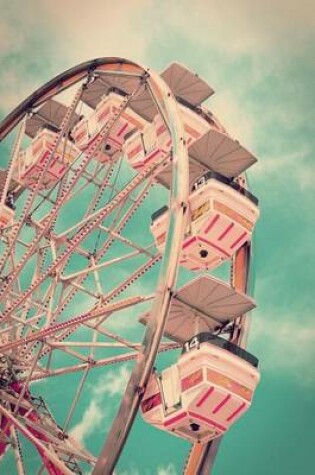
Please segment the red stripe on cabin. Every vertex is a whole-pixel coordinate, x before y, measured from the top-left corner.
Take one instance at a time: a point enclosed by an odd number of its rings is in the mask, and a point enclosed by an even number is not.
[[[219,242],[220,241],[231,231],[234,226],[234,225],[233,221],[222,233],[218,238]]]
[[[229,422],[239,414],[239,412],[240,412],[246,407],[246,403],[245,402],[243,403],[231,414],[230,415],[226,420],[228,422]]]
[[[228,395],[224,398],[223,399],[213,410],[212,413],[215,414],[221,409],[222,409],[223,406],[231,399],[231,395],[230,394]]]
[[[117,145],[119,147],[121,146],[121,142],[120,142],[112,135],[110,135],[109,137],[109,141],[110,140],[115,144],[113,145]]]
[[[205,230],[206,235],[207,234],[218,220],[220,217],[220,215],[218,214],[216,214]]]
[[[66,166],[65,166],[59,170],[59,175],[63,174],[66,169]]]
[[[151,154],[153,155],[150,155],[146,158],[144,162],[148,162],[147,161],[152,159],[157,155],[160,153],[160,149],[158,149]]]
[[[129,160],[130,159],[131,159],[137,154],[143,150],[143,148],[141,144],[137,146],[132,150],[128,153]]]
[[[103,120],[109,113],[109,107],[108,107],[98,115],[97,114],[96,119],[98,123],[102,121],[103,121]]]
[[[44,164],[42,163],[50,156],[51,152],[46,151],[43,155],[41,159],[39,161],[40,164]]]
[[[181,387],[182,391],[185,391],[199,384],[203,381],[203,377],[202,370],[200,369],[190,374],[181,380]]]
[[[206,422],[214,427],[215,427],[221,431],[226,431],[227,429],[227,428],[216,422],[208,418],[203,416],[200,414],[190,411],[189,410],[189,415],[193,417],[202,421]]]
[[[196,130],[187,124],[184,124],[184,129],[187,134],[191,136],[196,140],[200,137],[201,134]],[[191,138],[190,136],[189,138]]]
[[[182,413],[165,422],[164,425],[166,427],[178,421],[179,420],[184,419],[182,418],[186,417],[187,413],[185,412]]]
[[[196,237],[193,237],[191,238],[187,241],[184,243],[183,248],[184,249],[186,248],[191,244],[196,241]]]
[[[224,250],[224,249],[209,241],[201,237],[198,238],[198,239],[203,242],[207,244],[215,249],[219,251],[223,254],[228,258],[231,256]]]
[[[234,241],[230,247],[232,250],[247,234],[247,232],[245,232],[240,236],[239,237],[239,238]]]
[[[149,411],[156,407],[162,403],[161,395],[160,393],[156,393],[145,400],[141,403],[141,408],[144,413]]]
[[[142,160],[142,164],[141,166],[145,165],[146,164],[158,155],[161,151],[162,150],[158,149],[156,151],[152,153],[152,155],[148,154],[146,159]]]
[[[60,163],[59,158],[60,160],[60,156],[59,155],[55,155],[53,160],[51,161],[49,165],[50,165],[50,168],[52,168],[57,162]]]
[[[167,129],[165,125],[164,124],[162,125],[159,127],[158,127],[156,131],[157,135],[160,135],[161,134]]]
[[[210,387],[202,397],[197,403],[197,407],[201,407],[204,403],[207,400],[214,390],[214,387]]]
[[[81,142],[79,141],[87,135],[87,134],[86,130],[83,130],[74,137],[75,142]]]
[[[128,127],[128,125],[130,124],[126,123],[124,125],[119,131],[117,135],[120,137],[123,133]]]

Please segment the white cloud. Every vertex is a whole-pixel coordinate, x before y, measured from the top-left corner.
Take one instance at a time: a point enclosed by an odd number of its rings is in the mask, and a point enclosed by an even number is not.
[[[255,167],[255,177],[260,180],[272,179],[273,180],[278,176],[280,179],[287,180],[289,176],[298,185],[301,190],[304,190],[313,186],[315,178],[315,166],[313,161],[308,158],[312,156],[311,148],[307,146],[304,146],[293,151],[283,154],[266,156],[259,160]]]
[[[143,60],[146,49],[146,42],[143,34],[136,22],[137,18],[141,18],[145,10],[152,2],[147,0],[123,0],[114,2],[101,0],[96,0],[89,2],[82,0],[68,0],[63,3],[61,11],[52,1],[44,0],[40,3],[45,7],[46,11],[55,27],[56,41],[64,58],[70,58],[73,63],[87,60],[91,58],[106,56],[119,56],[134,59],[139,61]]]
[[[38,85],[38,83],[35,87],[33,82],[31,85],[31,80],[25,76],[21,71],[16,71],[15,66],[11,66],[1,72],[1,78],[0,99],[1,109],[7,113],[14,108],[32,92]]]
[[[2,51],[10,51],[19,49],[22,45],[22,40],[20,32],[14,28],[11,24],[8,23],[4,17],[0,17],[0,42]]]
[[[250,113],[250,111],[245,110],[241,103],[241,99],[236,96],[234,92],[226,90],[228,91],[220,91],[220,93],[211,100],[211,110],[231,135],[242,143],[247,148],[252,152],[254,131],[258,126],[257,120]]]
[[[91,400],[87,408],[83,414],[80,422],[71,430],[71,434],[79,443],[83,444],[85,439],[97,429],[101,426],[105,417],[104,410],[97,398]]]
[[[87,408],[82,415],[80,422],[71,429],[71,434],[79,443],[84,444],[85,440],[100,427],[102,426],[108,414],[103,409],[107,407],[104,403],[104,398],[112,397],[122,394],[129,379],[130,371],[123,365],[117,370],[113,370],[107,371],[107,373],[99,379],[97,384],[92,387],[90,401]]]
[[[129,378],[130,372],[123,364],[118,370],[112,370],[108,371],[105,377],[101,379],[98,384],[94,387],[93,392],[97,397],[102,397],[105,393],[111,397],[115,396],[122,393],[125,388]]]
[[[173,464],[169,464],[166,466],[161,466],[156,469],[156,471],[150,473],[150,475],[177,475],[177,472],[174,465]],[[120,472],[114,472],[114,475],[141,475],[141,472],[136,468],[131,468],[126,471]],[[150,472],[145,472],[147,474]]]
[[[295,321],[289,321],[288,316],[284,317],[280,313],[273,316],[268,316],[268,320],[257,312],[254,319],[251,334],[251,339],[254,345],[260,348],[262,371],[277,372],[283,371],[292,375],[297,379],[300,384],[305,385],[314,384],[314,369],[312,364],[315,359],[315,328],[312,319],[307,320],[296,317]]]
[[[247,53],[254,55],[276,49],[299,51],[300,43],[305,41],[308,34],[312,33],[315,25],[315,17],[312,3],[306,0],[299,2],[292,0],[280,0],[276,2],[269,0],[262,2],[254,2],[250,0],[240,0],[236,2],[232,0],[223,2],[196,0],[193,5],[188,0],[180,2],[181,12],[177,2],[165,3],[164,18],[167,23],[185,32],[186,36],[194,39],[201,43],[205,43],[225,52],[230,56]]]
[[[173,464],[170,464],[164,467],[159,467],[157,470],[157,475],[176,475],[177,473]]]
[[[130,469],[128,469],[128,471],[119,472],[115,471],[113,475],[140,475],[140,471],[139,473],[138,469],[132,468]]]

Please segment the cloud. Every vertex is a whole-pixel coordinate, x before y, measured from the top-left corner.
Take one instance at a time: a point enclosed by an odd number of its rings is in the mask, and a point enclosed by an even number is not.
[[[279,192],[279,187],[274,187],[275,181],[282,182],[281,190],[283,192],[285,188],[282,188],[284,184],[292,181],[301,191],[306,192],[312,189],[315,179],[315,167],[314,162],[312,159],[312,152],[311,147],[304,145],[300,147],[296,146],[296,150],[276,153],[276,150],[268,156],[264,156],[255,164],[254,171],[255,181],[266,182],[272,180],[273,186],[273,193]]]
[[[113,475],[141,475],[138,469],[134,468],[131,468],[126,471],[120,472],[115,471]]]
[[[93,392],[97,397],[102,397],[105,393],[111,397],[121,394],[124,390],[128,381],[130,373],[130,369],[129,371],[123,364],[118,370],[112,370],[108,371],[105,377],[100,380],[98,384],[94,387]]]
[[[71,434],[79,443],[83,444],[85,439],[97,429],[101,426],[105,417],[105,414],[98,398],[96,398],[91,400],[87,408],[83,414],[80,422],[71,430]]]
[[[237,97],[232,90],[227,90],[225,91],[221,91],[219,95],[214,97],[211,101],[211,110],[224,126],[230,134],[251,151],[254,144],[254,132],[257,125],[256,119],[252,117],[250,112],[244,110],[241,97]]]
[[[20,31],[15,29],[13,25],[7,22],[6,18],[2,16],[0,19],[0,42],[2,51],[6,52],[13,51],[17,50],[22,47],[22,40],[21,36]]]
[[[156,471],[148,472],[146,470],[146,475],[157,475],[177,475],[178,472],[176,470],[174,465],[173,464],[169,464],[166,466],[161,466],[156,469]],[[114,472],[114,475],[143,475],[143,473],[136,468],[131,468],[126,471],[120,472]]]
[[[296,2],[295,0],[280,0],[276,2],[269,0],[262,2],[253,2],[249,0],[241,0],[237,2],[230,0],[223,2],[196,0],[193,5],[187,0],[183,0],[180,11],[176,2],[164,3],[164,15],[165,23],[186,33],[186,37],[196,40],[200,44],[207,44],[226,53],[230,56],[246,54],[257,55],[278,49],[298,53],[301,44],[313,31],[315,24],[315,17],[312,3],[307,1]],[[161,27],[166,27],[162,22]]]
[[[123,0],[115,2],[96,0],[91,3],[84,0],[68,0],[62,4],[62,13],[51,1],[43,0],[41,3],[54,26],[57,44],[64,58],[71,58],[71,62],[80,62],[92,58],[106,56],[116,56],[129,57],[139,61],[144,59],[146,48],[145,36],[136,19],[145,16],[145,11],[151,5],[151,1],[145,0]]]
[[[113,397],[122,394],[129,379],[130,371],[123,365],[117,370],[109,370],[103,377],[98,379],[97,383],[92,387],[90,401],[86,409],[83,413],[80,422],[70,430],[71,434],[79,443],[83,444],[89,436],[93,434],[96,430],[102,426],[108,414],[104,410],[104,398]]]
[[[157,475],[176,475],[177,473],[173,464],[170,464],[164,467],[159,467],[157,470]]]
[[[280,312],[274,315],[269,315],[267,320],[257,312],[254,319],[251,334],[251,344],[257,348],[260,354],[261,364],[262,371],[267,370],[271,373],[283,371],[292,376],[302,385],[308,386],[314,383],[314,370],[312,362],[315,360],[315,328],[312,319],[301,318],[290,321],[287,316],[282,316]]]

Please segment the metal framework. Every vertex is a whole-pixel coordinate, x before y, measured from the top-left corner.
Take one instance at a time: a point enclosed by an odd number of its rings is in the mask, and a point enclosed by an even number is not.
[[[14,220],[0,230],[0,309],[1,313],[0,340],[1,346],[0,369],[0,462],[13,453],[17,474],[31,473],[56,475],[82,473],[88,466],[94,475],[112,474],[131,429],[158,353],[179,348],[177,343],[162,340],[164,330],[176,285],[179,258],[185,229],[189,192],[189,163],[182,122],[178,110],[177,95],[184,94],[186,89],[172,84],[170,71],[160,75],[122,58],[100,58],[77,66],[56,77],[32,94],[4,119],[0,125],[1,152],[9,157],[5,169],[1,171],[0,189],[1,193],[0,210],[6,205],[9,192],[14,195]],[[100,454],[91,454],[71,434],[71,428],[89,377],[93,370],[132,361],[133,366],[120,405]],[[121,116],[130,108],[144,117],[158,114],[168,131],[172,145],[168,154],[137,173],[128,166],[120,150],[104,163],[96,156],[106,145]],[[97,102],[111,90],[123,92],[122,102],[83,153],[78,154],[61,177],[50,187],[45,187],[45,178],[61,144],[70,138],[73,127],[94,109]],[[33,392],[31,384],[51,378],[61,378],[74,374],[81,374],[63,422],[57,421],[44,400]],[[42,164],[35,181],[27,186],[17,179],[16,175],[21,166],[21,152],[42,126],[53,127],[56,133],[54,141]],[[147,229],[150,213],[159,205],[167,203],[170,213],[164,255],[159,255]],[[219,440],[204,446],[194,445],[184,469],[185,475],[209,473],[218,448]],[[248,243],[237,253],[232,264],[231,286],[246,293],[250,261],[250,247]],[[245,346],[248,326],[244,315],[234,323],[231,339],[241,346]],[[34,446],[38,455],[37,465],[28,468],[23,453],[27,440]],[[140,309],[149,312],[150,318],[145,328],[137,324]],[[156,188],[162,183],[161,176],[167,176],[167,185],[157,198]],[[192,163],[206,169],[206,165],[193,158]],[[205,96],[214,92],[203,85]],[[211,120],[209,114],[202,111],[207,120]]]

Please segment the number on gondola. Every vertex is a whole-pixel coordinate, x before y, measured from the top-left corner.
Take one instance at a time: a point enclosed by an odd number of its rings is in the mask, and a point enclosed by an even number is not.
[[[187,352],[193,349],[198,348],[199,348],[200,343],[198,337],[196,336],[191,339],[192,340],[187,341],[184,345],[184,351]]]

